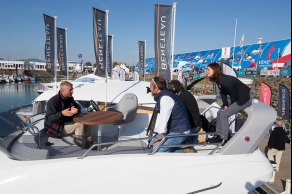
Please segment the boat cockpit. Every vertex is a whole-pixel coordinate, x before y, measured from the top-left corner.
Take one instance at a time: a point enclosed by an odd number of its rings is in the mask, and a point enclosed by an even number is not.
[[[161,147],[166,147],[161,143],[155,149],[151,149],[149,145],[150,140],[156,137],[147,136],[147,129],[151,118],[152,112],[142,112],[138,110],[134,121],[120,126],[113,124],[104,124],[101,134],[101,142],[95,144],[87,150],[81,148],[75,145],[73,136],[68,136],[58,139],[49,137],[45,134],[43,129],[44,123],[44,113],[40,113],[29,116],[25,122],[14,115],[12,119],[17,121],[15,125],[4,127],[7,129],[6,133],[1,135],[0,145],[8,154],[10,158],[18,160],[41,160],[73,157],[82,158],[95,155],[138,154],[149,154],[153,155],[157,153]],[[264,105],[256,100],[254,100],[252,106],[245,109],[244,111],[248,116],[242,130],[240,130],[224,145],[221,143],[213,143],[199,142],[196,144],[173,145],[173,147],[186,148],[194,148],[196,155],[203,155],[224,154],[228,155],[237,154],[244,154],[251,153],[256,149],[264,135],[272,125],[275,118],[275,111],[271,108]],[[219,97],[213,96],[206,99],[198,99],[198,103],[201,110],[201,114],[209,120],[216,119],[217,112],[220,107],[215,101]],[[213,132],[190,134],[185,134],[185,136],[196,136],[206,138],[218,133]],[[86,107],[91,104],[89,102],[81,102],[80,104]],[[40,107],[44,108],[45,104],[40,102]],[[173,138],[167,135],[161,142],[168,138]],[[261,113],[261,117],[257,116]]]

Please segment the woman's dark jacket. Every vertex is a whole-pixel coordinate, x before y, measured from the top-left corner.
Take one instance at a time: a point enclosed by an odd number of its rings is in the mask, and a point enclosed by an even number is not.
[[[202,123],[200,114],[197,102],[194,96],[188,91],[184,89],[182,89],[178,94],[179,98],[181,99],[183,103],[186,108],[189,118],[191,126],[191,128],[193,128],[202,127]]]
[[[220,91],[220,93],[223,103],[223,107],[226,106],[228,107],[229,105],[227,99],[227,95],[231,96],[230,97],[231,103],[232,104],[235,102],[240,106],[244,105],[246,103],[250,100],[250,94],[249,94],[251,89],[235,77],[227,75],[222,74],[219,78],[217,82],[217,85]]]
[[[70,97],[66,99],[63,98],[60,92],[59,93],[51,98],[47,103],[47,109],[45,117],[44,129],[46,134],[51,137],[61,138],[62,136],[62,132],[64,128],[64,123],[73,121],[73,117],[76,115],[70,117],[64,116],[62,115],[62,111],[73,106],[79,109],[78,113],[80,113],[80,106],[75,102],[73,97]]]

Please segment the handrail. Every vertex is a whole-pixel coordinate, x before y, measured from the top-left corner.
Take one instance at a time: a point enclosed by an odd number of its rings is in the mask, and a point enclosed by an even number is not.
[[[211,106],[209,107],[202,112],[201,114],[204,114],[212,108],[215,108],[219,110],[222,108],[220,107],[215,106]]]
[[[29,116],[25,121],[25,122],[27,126],[27,131],[28,131],[34,136],[36,136],[38,133],[38,148],[41,149],[40,145],[41,145],[40,131],[34,124],[44,119],[45,118],[41,118],[36,120],[32,122],[31,119],[32,118],[39,115],[43,114],[46,112],[41,112],[43,113],[39,113],[34,115]]]
[[[188,147],[198,145],[207,145],[207,144],[203,144],[199,143],[195,144],[189,144],[171,145],[167,146],[161,145],[167,138],[184,137],[196,136],[201,135],[212,135],[216,134],[218,135],[222,133],[214,132],[209,132],[207,133],[200,133],[186,134],[168,135],[164,136],[163,138],[155,148],[150,154],[151,155],[155,155],[153,154],[157,153],[160,148],[173,147]],[[124,140],[115,141],[103,143],[94,144],[80,157],[77,158],[79,159],[83,159],[88,153],[90,151],[94,148],[98,146],[108,145],[125,142],[139,141],[144,140],[150,140],[160,138],[158,137],[145,137],[143,138],[136,138]],[[223,144],[221,142],[217,143],[208,143],[209,146],[210,145],[218,145],[215,149],[216,149]]]
[[[222,182],[221,182],[218,184],[213,186],[207,187],[206,188],[195,191],[189,193],[187,194],[192,194],[204,192],[210,190],[215,189],[221,186],[222,184]]]

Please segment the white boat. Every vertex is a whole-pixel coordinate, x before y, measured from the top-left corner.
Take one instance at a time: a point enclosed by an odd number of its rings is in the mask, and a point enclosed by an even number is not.
[[[50,90],[37,97],[34,102],[33,115],[25,122],[16,115],[13,111],[1,113],[0,118],[1,125],[6,131],[1,133],[0,146],[0,187],[1,193],[109,193],[240,193],[248,193],[272,179],[273,169],[269,161],[257,147],[276,119],[276,113],[274,109],[264,104],[254,100],[252,105],[243,111],[249,116],[243,126],[225,145],[217,144],[210,144],[190,145],[196,149],[198,153],[163,153],[152,151],[148,148],[148,137],[145,133],[151,118],[151,112],[144,112],[140,109],[151,109],[154,104],[152,94],[146,94],[146,86],[149,86],[149,82],[130,81],[126,82],[116,81],[108,81],[106,85],[102,80],[94,83],[81,85],[74,88],[74,99],[79,101],[81,105],[88,105],[89,101],[118,103],[125,93],[135,93],[138,98],[139,110],[133,122],[122,125],[119,136],[117,125],[110,124],[104,125],[101,133],[102,143],[102,151],[84,150],[74,145],[72,136],[59,139],[47,138],[42,135],[45,102],[54,94],[54,90]],[[219,105],[215,102],[220,100],[217,95],[200,97],[197,99],[202,115],[215,118]]]
[[[72,81],[73,87],[76,87],[81,84],[90,83],[100,80],[104,80],[104,78],[97,76],[93,74],[87,74],[89,75],[81,76],[81,77],[76,79]],[[58,82],[54,83],[56,82],[41,83],[41,84],[43,87],[43,89],[36,90],[36,92],[38,92],[40,94],[47,90],[56,89],[58,90],[60,85],[61,81]],[[69,79],[68,81],[70,81]]]

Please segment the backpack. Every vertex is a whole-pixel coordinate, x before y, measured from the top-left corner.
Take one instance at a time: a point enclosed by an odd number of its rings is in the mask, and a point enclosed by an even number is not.
[[[201,116],[202,124],[202,128],[203,128],[205,132],[215,132],[216,130],[216,124],[217,120],[216,118],[214,119],[210,122],[204,117],[206,116],[200,115]]]

